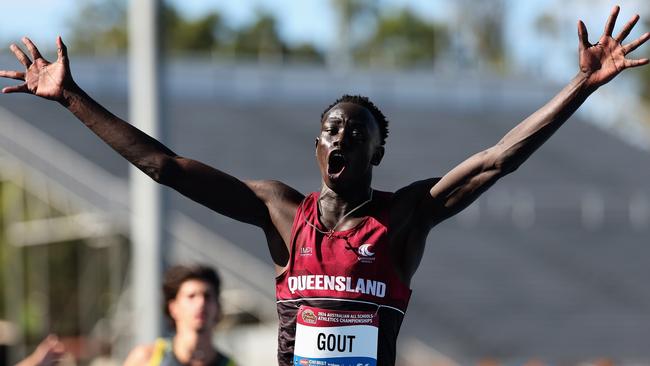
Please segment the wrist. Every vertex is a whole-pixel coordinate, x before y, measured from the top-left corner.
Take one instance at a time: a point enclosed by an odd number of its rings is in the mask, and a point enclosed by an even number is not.
[[[582,93],[584,93],[588,96],[594,92],[599,88],[599,85],[595,85],[592,83],[590,83],[590,77],[592,73],[591,72],[587,72],[580,70],[574,78],[573,82],[577,83],[578,86]]]
[[[73,81],[72,81],[69,86],[65,87],[63,90],[61,98],[58,103],[62,104],[65,108],[71,109],[73,107],[83,94],[83,92],[79,86]]]

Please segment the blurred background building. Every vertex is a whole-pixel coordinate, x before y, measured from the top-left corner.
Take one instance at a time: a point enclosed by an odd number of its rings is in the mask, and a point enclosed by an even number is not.
[[[577,71],[576,19],[585,19],[593,43],[601,33],[612,3],[606,1],[422,0],[350,0],[206,2],[177,0],[161,3],[163,80],[162,105],[167,134],[164,142],[179,154],[200,160],[243,179],[278,179],[305,193],[319,188],[320,178],[312,153],[321,111],[342,93],[361,93],[377,102],[391,122],[386,157],[375,173],[375,189],[395,190],[418,179],[441,175],[466,157],[497,142],[502,135],[555,94]],[[621,364],[650,364],[650,289],[649,285],[650,231],[650,67],[628,71],[594,95],[573,118],[514,175],[506,177],[464,212],[431,231],[422,264],[413,281],[413,298],[399,338],[399,365],[510,364],[604,362],[603,357]],[[121,362],[133,344],[132,285],[128,165],[58,104],[23,95],[2,95],[0,107],[0,365],[25,355],[50,331],[63,337],[78,364]],[[273,271],[262,231],[220,216],[175,193],[168,194],[165,263],[200,261],[216,265],[224,278],[225,319],[216,333],[217,342],[244,364],[275,364],[276,326]],[[69,45],[73,76],[81,86],[116,114],[128,120],[127,0],[41,1],[27,11],[24,2],[5,0],[0,38],[6,46],[28,33],[52,60],[54,37],[61,33]],[[650,28],[650,6],[645,1],[622,1],[617,30],[637,11],[643,19],[628,39],[632,40]],[[20,66],[7,49],[0,54],[0,70]],[[648,44],[632,54],[639,58],[648,56]]]

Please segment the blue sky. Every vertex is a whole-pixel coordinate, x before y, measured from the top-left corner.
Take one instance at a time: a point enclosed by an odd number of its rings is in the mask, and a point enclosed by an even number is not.
[[[291,42],[312,41],[325,45],[332,40],[335,17],[330,5],[331,0],[311,0],[305,1],[283,0],[264,1],[260,0],[216,1],[198,0],[171,0],[184,14],[192,17],[199,16],[210,10],[217,10],[226,16],[227,21],[234,25],[244,23],[253,19],[257,11],[262,10],[276,15],[280,20],[282,34]],[[6,40],[20,37],[26,34],[38,41],[43,41],[54,38],[57,33],[64,37],[68,35],[67,21],[75,15],[75,5],[85,0],[32,0],[27,8],[22,0],[2,0],[3,16],[0,25],[0,39]],[[428,18],[445,15],[445,0],[383,0],[380,2],[390,9],[406,5]]]
[[[603,25],[614,2],[605,0],[546,0],[528,1],[506,0],[508,12],[506,20],[507,50],[519,66],[533,68],[542,67],[559,71],[557,76],[564,77],[572,67],[576,43],[575,22],[582,17],[590,31],[592,43],[602,31]],[[186,16],[195,17],[214,9],[219,11],[231,25],[237,25],[250,21],[259,10],[273,13],[279,20],[281,34],[291,43],[310,41],[325,49],[336,40],[336,17],[330,5],[332,0],[239,0],[235,1],[197,0],[171,0]],[[32,0],[27,7],[24,0],[2,0],[3,15],[0,21],[0,41],[18,40],[23,35],[28,35],[44,49],[53,44],[56,35],[61,34],[64,38],[69,37],[69,21],[75,14],[75,5],[86,0]],[[455,0],[379,0],[386,10],[407,6],[425,19],[446,19],[453,13]],[[537,15],[548,12],[560,17],[562,38],[558,40],[540,37],[533,25]],[[619,0],[622,10],[619,21],[619,27],[635,12],[650,14],[650,3],[646,0]],[[640,35],[643,25],[639,24],[630,37]],[[549,52],[559,57],[548,57]],[[463,0],[465,4],[473,4],[468,0]]]
[[[199,0],[170,0],[185,14],[192,17],[198,16],[212,9],[217,10],[226,16],[227,21],[235,25],[249,21],[259,9],[272,13],[280,19],[281,31],[286,38],[292,42],[309,41],[324,45],[333,40],[336,21],[329,0],[307,0],[303,1],[287,0],[243,0],[231,1]],[[0,39],[7,40],[28,34],[36,40],[43,41],[54,38],[57,33],[67,37],[69,31],[67,24],[75,13],[75,5],[87,0],[32,0],[27,7],[24,0],[2,0],[3,15],[0,24]],[[614,2],[599,0],[548,0],[526,1],[507,0],[509,23],[517,23],[520,30],[528,29],[534,17],[544,11],[551,11],[555,14],[585,18],[588,25],[590,20],[604,19]],[[443,19],[449,15],[454,0],[379,0],[386,9],[408,6],[425,18],[434,19]],[[622,18],[636,9],[649,6],[642,0],[618,0],[623,9]]]

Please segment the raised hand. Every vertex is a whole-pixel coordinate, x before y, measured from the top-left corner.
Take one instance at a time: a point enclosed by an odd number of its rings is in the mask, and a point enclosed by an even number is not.
[[[625,45],[622,44],[633,28],[639,19],[639,15],[634,15],[623,28],[619,34],[614,39],[612,36],[618,14],[620,10],[619,6],[615,6],[611,12],[603,33],[598,42],[592,45],[588,40],[588,33],[585,25],[582,21],[578,21],[580,71],[587,77],[587,85],[594,89],[608,82],[625,69],[644,65],[649,62],[649,58],[635,59],[627,59],[625,56],[650,39],[650,33],[645,33],[637,39]]]
[[[64,356],[66,351],[62,342],[54,335],[50,335],[39,344],[34,352],[15,366],[53,366],[58,365]]]
[[[28,93],[52,100],[62,101],[64,97],[63,93],[66,87],[70,87],[74,84],[69,67],[69,63],[67,55],[67,49],[62,40],[61,37],[57,37],[57,60],[51,63],[44,59],[37,48],[29,38],[23,37],[23,42],[31,54],[32,60],[15,44],[11,44],[10,48],[18,60],[26,68],[25,72],[15,71],[0,70],[0,77],[10,78],[23,81],[23,83],[18,85],[6,87],[2,89],[2,93]]]

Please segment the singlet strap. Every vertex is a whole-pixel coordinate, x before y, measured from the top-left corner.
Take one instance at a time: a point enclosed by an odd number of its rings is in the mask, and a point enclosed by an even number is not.
[[[308,207],[314,203],[316,192],[313,192],[307,195],[306,195],[297,208],[293,223],[292,228],[290,239],[291,252],[293,252],[293,248],[295,236],[297,230],[304,221],[306,216],[309,212]]]
[[[307,195],[306,195],[297,208],[296,212],[292,226],[290,237],[290,245],[289,252],[290,258],[288,263],[287,268],[288,269],[293,259],[294,255],[295,238],[297,230],[304,221],[308,211],[306,208],[311,204],[313,204],[315,192],[313,192]],[[275,277],[277,278],[281,277],[286,271],[282,274]]]
[[[162,338],[157,338],[154,344],[154,347],[152,355],[150,359],[149,366],[159,366],[164,358],[165,354],[170,348],[170,344],[169,340]]]

